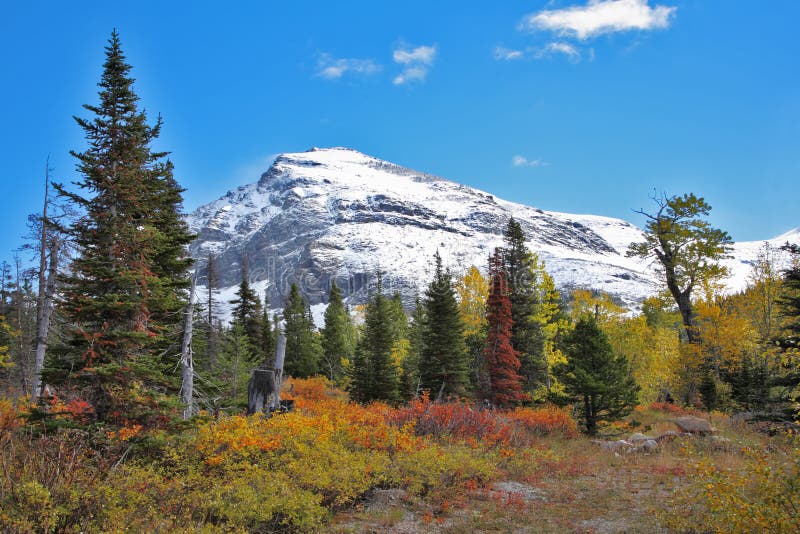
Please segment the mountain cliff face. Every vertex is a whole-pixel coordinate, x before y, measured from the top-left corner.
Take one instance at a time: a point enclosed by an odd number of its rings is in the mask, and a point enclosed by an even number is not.
[[[313,306],[325,303],[332,279],[343,288],[350,304],[365,302],[370,280],[379,269],[386,289],[400,292],[407,304],[427,285],[434,252],[439,251],[446,266],[457,274],[473,264],[483,268],[491,252],[502,243],[502,233],[511,215],[520,222],[529,240],[528,246],[540,256],[560,289],[591,288],[609,292],[631,308],[657,289],[658,279],[652,264],[624,257],[628,244],[642,239],[641,230],[626,221],[607,217],[550,212],[501,200],[488,193],[383,161],[350,149],[332,148],[280,155],[257,183],[243,186],[202,207],[187,217],[191,228],[198,236],[190,251],[198,260],[199,284],[204,284],[206,259],[211,253],[217,257],[221,302],[229,301],[241,279],[241,261],[246,255],[250,279],[261,292],[266,291],[273,307],[281,307],[291,282],[297,282]],[[760,243],[740,243],[729,261],[735,275],[727,282],[734,290],[744,286],[748,263],[755,259]],[[774,240],[800,242],[800,233],[796,230]]]

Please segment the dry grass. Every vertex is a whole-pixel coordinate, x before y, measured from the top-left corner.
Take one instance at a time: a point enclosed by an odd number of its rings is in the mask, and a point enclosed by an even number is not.
[[[748,456],[742,451],[784,447],[780,442],[746,428],[731,424],[726,417],[716,413],[711,419],[721,435],[730,440],[730,446],[720,449],[711,438],[683,437],[661,443],[653,454],[621,454],[601,449],[586,438],[544,437],[532,447],[517,449],[504,465],[501,478],[521,484],[504,486],[512,491],[497,491],[497,486],[464,488],[459,492],[442,495],[433,494],[417,499],[401,499],[385,507],[370,501],[335,517],[330,530],[337,532],[380,532],[385,533],[430,532],[456,533],[469,532],[554,532],[669,532],[658,519],[673,511],[668,509],[674,493],[691,482],[692,465],[699,460],[709,461],[721,468],[736,471],[743,468]],[[639,410],[632,417],[641,423],[640,430],[653,437],[675,429],[675,415],[656,410]]]

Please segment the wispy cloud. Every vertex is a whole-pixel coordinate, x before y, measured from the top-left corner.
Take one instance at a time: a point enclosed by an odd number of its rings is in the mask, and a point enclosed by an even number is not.
[[[539,59],[561,55],[567,57],[571,62],[576,63],[581,61],[582,57],[582,53],[580,49],[574,45],[566,42],[552,42],[534,52],[534,56]],[[592,50],[590,56],[594,55]]]
[[[512,167],[541,167],[549,165],[548,163],[540,159],[528,159],[527,157],[519,155],[512,156]]]
[[[378,73],[381,69],[381,65],[370,59],[344,58],[336,58],[327,53],[323,53],[318,57],[317,75],[322,78],[330,80],[334,80],[342,78],[345,74],[350,73],[360,75],[370,75]]]
[[[392,80],[395,85],[401,85],[412,82],[419,81],[423,81],[426,77],[435,60],[437,53],[437,45],[425,46],[420,46],[413,48],[402,45],[393,51],[393,60],[397,63],[403,66],[403,71]]]
[[[510,49],[500,46],[496,46],[494,50],[494,56],[496,60],[503,61],[509,61],[523,59],[525,52],[521,50]]]
[[[604,34],[636,30],[641,31],[668,28],[677,8],[661,5],[649,6],[649,0],[589,0],[586,5],[552,10],[544,10],[525,16],[519,28],[534,31],[551,31],[561,36],[574,37],[580,40],[584,40]]]

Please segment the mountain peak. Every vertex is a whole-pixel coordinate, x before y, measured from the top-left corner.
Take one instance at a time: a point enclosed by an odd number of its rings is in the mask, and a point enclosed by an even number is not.
[[[390,292],[398,291],[409,305],[429,280],[432,255],[439,250],[446,265],[458,274],[474,265],[483,267],[494,248],[503,244],[504,229],[513,215],[529,238],[528,245],[541,258],[560,289],[588,288],[608,292],[630,308],[657,290],[658,277],[653,264],[625,257],[628,244],[644,239],[641,230],[625,221],[608,217],[551,212],[499,199],[490,194],[339,146],[279,155],[258,183],[241,187],[188,215],[189,226],[199,236],[189,249],[198,262],[201,286],[205,272],[205,258],[213,253],[217,258],[223,300],[230,300],[241,280],[241,259],[246,254],[252,284],[260,291],[266,291],[273,305],[280,308],[292,283],[297,283],[312,305],[325,303],[332,280],[343,289],[350,305],[365,302],[372,277],[379,270],[384,272],[384,288]],[[741,288],[759,244],[739,243],[734,248],[732,288]],[[800,242],[797,229],[780,237]]]

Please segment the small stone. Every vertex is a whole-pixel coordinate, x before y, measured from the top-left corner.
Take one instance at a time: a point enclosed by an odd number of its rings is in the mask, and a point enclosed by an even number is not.
[[[683,432],[694,434],[706,435],[714,432],[717,430],[712,427],[709,421],[695,416],[686,416],[678,418],[674,421],[676,425]]]

